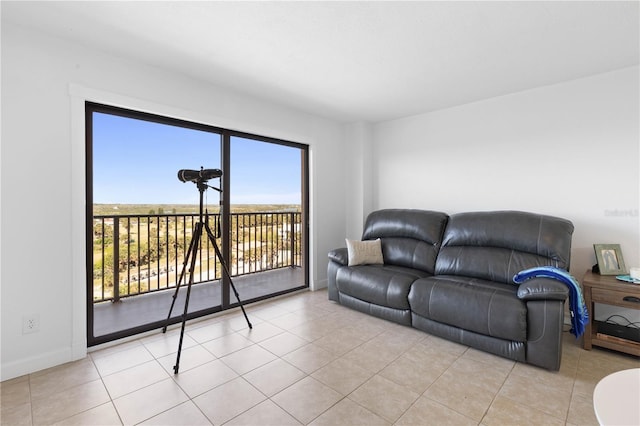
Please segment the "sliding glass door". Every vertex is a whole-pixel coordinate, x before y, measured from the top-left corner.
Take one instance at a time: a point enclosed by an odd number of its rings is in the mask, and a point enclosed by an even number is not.
[[[246,291],[246,297],[257,298],[286,292],[307,285],[306,262],[306,232],[305,173],[307,150],[299,145],[270,142],[262,138],[232,135],[230,139],[230,227],[231,241],[230,254],[233,264],[237,267],[236,274],[244,280],[251,282]]]
[[[299,144],[250,135],[181,120],[91,103],[86,104],[87,235],[87,313],[89,346],[156,328],[181,319],[187,285],[192,283],[188,314],[190,318],[217,312],[237,305],[236,297],[230,297],[230,280],[224,277],[221,261],[225,262],[241,300],[246,303],[308,286],[307,259],[306,190],[307,147]],[[220,169],[223,175],[214,174],[203,193],[205,220],[213,233],[212,238],[205,232],[194,251],[193,273],[186,260],[199,216],[199,189],[188,177],[179,178],[178,170],[196,170]],[[169,319],[168,315],[174,295],[176,302]],[[214,244],[221,250],[222,259],[216,255]]]

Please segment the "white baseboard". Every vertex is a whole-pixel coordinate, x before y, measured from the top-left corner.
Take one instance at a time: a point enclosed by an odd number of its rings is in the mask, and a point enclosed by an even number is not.
[[[313,281],[312,285],[310,286],[310,290],[313,291],[314,291],[326,288],[328,287],[328,279],[323,279],[325,280],[319,280]]]
[[[0,381],[4,381],[42,370],[69,362],[74,360],[72,348],[66,348],[56,351],[54,351],[22,359],[21,360],[7,363],[2,363],[0,371]]]

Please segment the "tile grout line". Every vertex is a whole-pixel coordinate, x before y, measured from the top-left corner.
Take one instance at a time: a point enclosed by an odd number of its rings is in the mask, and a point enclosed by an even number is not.
[[[479,425],[482,424],[486,417],[501,391],[507,381],[516,368],[517,362],[512,365],[494,396],[493,396],[491,401],[487,407],[481,419],[478,423]]]
[[[382,327],[376,322],[371,322],[371,330],[377,331],[371,334],[367,333],[368,338],[350,349],[347,352],[337,355],[323,346],[317,344],[316,342],[325,337],[330,336],[337,330],[354,326],[357,324],[365,324],[368,317],[361,319],[356,315],[342,315],[342,312],[351,313],[351,311],[332,310],[328,310],[319,316],[315,316],[318,312],[314,311],[314,318],[292,327],[284,328],[276,325],[271,322],[288,314],[293,313],[299,315],[304,315],[304,307],[300,307],[296,304],[288,305],[288,309],[275,305],[263,308],[266,309],[281,309],[286,312],[276,316],[269,320],[264,320],[264,323],[281,330],[281,332],[258,341],[248,339],[250,343],[249,347],[258,347],[267,352],[275,357],[273,360],[240,374],[234,370],[223,361],[222,358],[248,348],[242,347],[234,350],[220,357],[215,354],[205,347],[205,344],[214,340],[227,336],[237,335],[246,339],[244,335],[237,330],[232,330],[231,332],[215,338],[201,342],[194,339],[195,343],[192,348],[198,347],[206,353],[211,355],[213,358],[210,362],[218,361],[235,372],[236,376],[233,380],[240,378],[253,389],[257,391],[264,398],[258,403],[244,410],[233,417],[225,421],[225,423],[229,422],[266,401],[270,401],[290,416],[299,421],[294,415],[278,404],[272,398],[282,392],[293,386],[302,380],[309,379],[314,380],[332,390],[338,393],[341,397],[335,402],[307,422],[308,423],[315,421],[320,417],[329,412],[342,402],[347,400],[387,421],[390,421],[386,417],[372,411],[358,402],[350,398],[351,394],[361,388],[373,378],[379,376],[386,379],[385,376],[381,376],[381,372],[393,364],[397,362],[400,358],[432,336],[426,332],[423,338],[415,340],[408,346],[394,356],[382,366],[375,371],[367,370],[371,375],[362,383],[348,393],[344,394],[331,386],[313,377],[314,373],[336,361],[342,359],[351,352],[384,335],[394,336],[401,329],[395,329],[396,325],[391,323],[389,327]],[[308,345],[313,345],[318,348],[325,350],[331,354],[331,361],[316,368],[309,372],[302,370],[303,376],[290,383],[284,388],[280,390],[273,395],[269,396],[250,382],[245,376],[271,362],[279,360],[296,369],[300,369],[283,357]],[[563,370],[563,374],[558,375],[559,379],[569,379],[571,387],[567,386],[567,391],[564,398],[568,397],[568,404],[565,410],[564,419],[557,419],[567,424],[571,415],[571,406],[574,399],[579,397],[584,400],[582,395],[577,393],[576,384],[581,367],[587,367],[594,362],[590,353],[580,350],[577,348],[575,352],[568,352],[571,356],[571,363],[568,370]],[[157,339],[153,339],[144,342],[140,339],[136,339],[133,346],[111,353],[105,356],[110,356],[130,349],[139,348],[139,346],[144,346],[146,352],[157,365],[161,368],[177,387],[183,393],[187,396],[186,400],[164,410],[142,421],[146,421],[157,416],[172,410],[188,401],[197,408],[198,412],[204,416],[210,423],[211,421],[194,401],[197,396],[192,398],[176,380],[176,377],[167,370],[160,361],[161,358],[171,355],[175,356],[175,352],[167,355],[160,355],[156,356],[153,352],[160,352],[156,350],[152,351],[147,345]],[[454,366],[456,362],[465,357],[465,354],[470,354],[471,347],[465,347],[464,351],[456,355],[454,359],[435,377],[422,393],[419,393],[417,398],[404,410],[392,424],[396,423],[413,408],[422,397],[445,407],[465,417],[469,418],[464,414],[436,400],[429,398],[426,394],[434,385],[441,378],[448,372],[454,373],[458,371]],[[535,375],[535,371],[529,375],[530,371],[518,368],[519,362],[514,362],[509,368],[496,391],[491,400],[485,409],[480,421],[475,423],[481,424],[486,419],[491,408],[495,403],[500,393],[504,388],[509,378],[516,376],[521,377],[530,377],[531,380],[536,380],[536,377],[548,378],[546,375],[541,376]],[[284,335],[285,334],[299,338],[306,342],[303,346],[292,349],[282,355],[278,355],[267,348],[265,344],[269,339]],[[148,361],[125,367],[121,370],[112,372],[105,376],[103,374],[96,363],[96,359],[100,359],[103,357],[96,357],[91,353],[89,353],[90,361],[92,367],[95,371],[107,395],[109,402],[118,418],[121,423],[123,422],[121,414],[115,406],[113,395],[106,384],[105,378],[129,369],[136,369]],[[310,341],[308,333],[306,338],[291,331],[303,324],[317,322],[322,323],[326,318],[337,317],[335,323],[331,320],[330,331],[321,333],[321,337],[315,337]],[[29,392],[29,412],[31,419],[31,423],[35,424],[34,419],[35,413],[33,387],[35,384],[36,372],[28,375],[27,380],[27,384]],[[502,395],[506,398],[528,409],[539,411],[554,418],[554,416],[540,409],[512,399],[508,396]],[[93,407],[84,409],[80,412],[66,418],[68,419],[106,404],[106,402]],[[400,376],[395,379],[387,379],[400,386],[411,389],[406,383],[398,383]],[[595,361],[599,361],[601,353],[604,360],[607,355],[606,353],[594,351]],[[204,393],[208,392],[221,386],[229,382],[225,382],[203,392]],[[154,384],[150,384],[121,396],[147,388]],[[469,357],[470,361],[485,362],[477,357],[473,358]],[[626,364],[622,360],[611,367],[618,365],[622,368]],[[494,366],[488,363],[486,364],[499,371],[498,365]],[[401,334],[400,339],[408,338],[413,339],[413,336],[402,336]],[[206,364],[206,363],[185,370],[185,372]],[[332,328],[333,324],[343,324],[339,326]],[[219,318],[214,324],[224,320]],[[312,335],[316,336],[315,331],[311,331]],[[74,374],[71,371],[63,374]],[[158,340],[163,339],[160,334]],[[40,384],[39,377],[36,383]],[[76,384],[71,387],[81,386]],[[492,379],[491,383],[496,383]],[[62,423],[66,419],[61,419]],[[297,309],[293,309],[294,305]]]

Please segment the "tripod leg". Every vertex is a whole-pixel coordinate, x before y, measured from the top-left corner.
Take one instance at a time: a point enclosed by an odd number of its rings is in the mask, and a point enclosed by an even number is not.
[[[186,271],[189,260],[191,255],[195,258],[195,243],[194,245],[195,238],[192,238],[184,260],[182,269],[178,280],[169,312],[167,318],[165,325],[163,328],[163,333],[167,333],[166,332],[169,322],[178,294],[180,287]]]
[[[184,334],[190,296],[192,284],[194,280],[195,264],[197,256],[196,255],[197,250],[202,231],[202,223],[198,222],[196,225],[195,232],[192,242],[194,249],[192,252],[189,274],[190,274],[185,302],[184,311],[182,317],[182,323],[176,362],[174,366],[174,374],[178,373]]]
[[[229,271],[216,242],[216,239],[211,230],[207,222],[205,222],[204,225],[207,232],[208,236],[214,247],[215,252],[222,266],[224,272],[229,280],[230,283],[237,300],[244,316],[247,322],[249,329],[252,329],[252,325],[250,322],[243,305],[239,297],[239,295],[234,285]]]

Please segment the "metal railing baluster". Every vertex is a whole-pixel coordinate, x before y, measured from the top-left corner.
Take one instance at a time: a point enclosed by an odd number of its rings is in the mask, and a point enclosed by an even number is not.
[[[113,240],[114,240],[113,263],[113,283],[114,293],[113,302],[118,302],[120,298],[119,290],[119,225],[119,218],[115,216],[114,221],[114,235]]]
[[[197,219],[197,213],[189,214],[107,215],[95,216],[94,252],[100,251],[98,262],[94,261],[94,303],[109,300],[116,302],[122,298],[176,287],[177,282],[171,282],[171,275],[176,281],[182,266],[182,259]],[[232,239],[233,257],[229,265],[233,277],[287,267],[299,266],[302,256],[297,238],[301,224],[301,214],[297,212],[255,212],[251,213],[231,213],[232,228],[235,232]],[[206,251],[200,250],[200,265],[194,283],[218,279],[218,261],[214,262],[212,277],[210,253],[212,242],[206,238]],[[107,292],[108,276],[107,269],[108,251],[113,248],[113,294]],[[123,240],[126,245],[126,258],[120,259],[121,250],[120,245],[121,219],[126,229]],[[109,227],[113,227],[113,242],[108,242],[106,236]],[[219,214],[212,214],[215,227],[220,221]],[[120,290],[120,272],[126,282]],[[160,277],[163,264],[166,270],[164,280]],[[137,230],[136,239],[132,238],[132,226]],[[126,278],[125,273],[121,267],[126,267]],[[155,219],[156,227],[151,226]],[[162,224],[166,229],[161,232]],[[154,281],[152,275],[158,275]],[[132,240],[135,248],[131,248]]]

